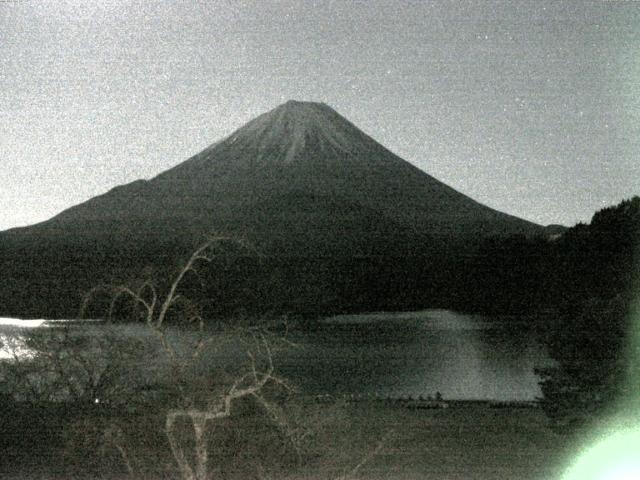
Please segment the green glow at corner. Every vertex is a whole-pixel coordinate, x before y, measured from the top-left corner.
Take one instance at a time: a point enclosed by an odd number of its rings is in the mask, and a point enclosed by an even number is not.
[[[578,456],[577,460],[562,478],[562,480],[640,480],[640,321],[640,293],[635,296],[629,312],[629,333],[626,348],[626,356],[628,360],[628,368],[626,374],[626,383],[628,387],[625,394],[618,402],[611,413],[611,422],[606,430],[601,430],[595,438],[598,439]],[[636,273],[635,288],[640,289],[640,247],[636,256]],[[622,430],[618,427],[626,424],[631,427]]]
[[[629,315],[629,336],[626,348],[626,355],[629,367],[626,373],[626,382],[628,387],[624,396],[619,401],[613,412],[612,419],[617,421],[610,424],[608,429],[599,433],[596,438],[601,438],[580,454],[576,462],[565,475],[562,480],[640,480],[640,392],[637,388],[640,384],[640,295],[637,295],[632,303]],[[613,427],[621,425],[633,425],[634,427],[623,429]],[[636,268],[636,275],[640,276],[640,268]],[[637,280],[636,285],[640,284]]]
[[[568,471],[562,480],[640,480],[640,429],[636,430],[617,432],[584,452],[573,467]]]

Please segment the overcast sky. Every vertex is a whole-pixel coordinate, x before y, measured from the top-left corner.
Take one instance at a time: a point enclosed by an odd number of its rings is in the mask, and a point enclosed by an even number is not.
[[[640,1],[524,1],[484,2],[259,0],[255,1],[0,0],[0,229],[37,222],[122,183],[153,176],[191,156],[258,115],[289,99],[324,101],[398,155],[460,191],[492,207],[542,224],[587,222],[595,210],[640,192]]]

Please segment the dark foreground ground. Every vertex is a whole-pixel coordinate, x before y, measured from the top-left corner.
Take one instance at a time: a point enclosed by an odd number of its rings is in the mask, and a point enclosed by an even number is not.
[[[346,405],[307,403],[298,408],[296,415],[318,425],[313,434],[302,462],[280,461],[278,457],[290,455],[274,447],[277,442],[268,430],[257,428],[254,423],[223,422],[211,430],[210,479],[335,479],[339,478],[368,479],[476,479],[480,480],[533,479],[559,479],[569,456],[569,438],[550,431],[543,413],[539,408],[493,408],[481,403],[450,404],[447,409],[412,409],[399,402],[365,401]],[[83,479],[179,478],[161,429],[163,424],[161,415],[112,413],[107,417],[70,412],[67,406],[55,414],[51,411],[26,414],[5,409],[2,418],[2,447],[0,479]],[[116,448],[118,444],[126,450],[136,474],[131,476],[127,471]],[[107,437],[101,433],[110,424],[122,426]],[[189,445],[189,430],[185,428],[185,445]],[[262,443],[255,439],[261,435],[266,438]]]
[[[425,410],[412,410],[392,405],[375,405],[353,413],[353,421],[364,424],[373,418],[378,418],[379,425],[368,427],[371,440],[385,430],[391,432],[380,451],[362,470],[359,478],[382,479],[476,479],[480,480],[517,479],[557,479],[561,476],[562,466],[566,459],[568,439],[551,431],[547,426],[547,421],[542,411],[536,408],[489,408],[485,403],[452,405],[447,409]]]

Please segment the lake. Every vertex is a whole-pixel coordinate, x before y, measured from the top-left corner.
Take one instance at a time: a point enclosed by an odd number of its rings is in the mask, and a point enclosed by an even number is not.
[[[395,398],[435,395],[438,391],[447,399],[518,400],[532,400],[541,395],[534,368],[551,363],[535,337],[532,327],[523,319],[465,315],[447,310],[426,310],[421,312],[387,313],[336,316],[324,319],[313,329],[292,334],[291,339],[298,347],[277,352],[274,359],[278,372],[308,394],[355,395]],[[0,319],[0,339],[16,338],[27,328],[48,328],[56,323],[33,321],[27,324],[9,319]],[[127,335],[138,336],[147,334],[144,325],[118,325],[117,329]],[[100,333],[101,326],[95,323],[76,327]],[[10,361],[9,355],[0,351],[0,358]],[[30,352],[23,350],[20,354],[27,357]]]

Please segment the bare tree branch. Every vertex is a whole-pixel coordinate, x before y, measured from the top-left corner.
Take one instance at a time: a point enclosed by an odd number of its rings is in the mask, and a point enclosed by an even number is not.
[[[266,400],[262,392],[268,384],[279,385],[288,390],[292,389],[284,380],[275,375],[275,371],[271,341],[263,330],[252,328],[245,328],[235,332],[235,338],[243,342],[248,339],[246,353],[248,362],[222,392],[207,392],[208,399],[203,403],[196,402],[182,384],[178,384],[183,408],[172,408],[166,412],[164,430],[173,456],[183,480],[204,480],[208,478],[207,464],[209,455],[207,440],[209,424],[231,416],[234,403],[245,397],[255,397],[271,417],[284,425],[282,412],[276,412],[276,408]],[[200,311],[180,290],[189,273],[194,274],[202,284],[203,280],[198,270],[199,264],[210,264],[217,256],[214,245],[226,242],[254,251],[247,243],[223,236],[212,236],[196,249],[174,277],[165,294],[161,296],[151,282],[145,281],[135,290],[129,287],[108,285],[95,288],[88,293],[82,306],[85,311],[92,297],[103,292],[111,295],[108,314],[108,318],[112,317],[118,300],[126,296],[133,301],[135,308],[142,308],[146,323],[157,339],[175,368],[178,378],[188,378],[186,371],[194,366],[206,347],[214,346],[213,337],[206,338],[204,320]],[[179,309],[182,321],[196,325],[196,337],[190,350],[180,350],[165,325],[172,309]],[[181,420],[189,421],[193,429],[193,448],[188,455],[178,438],[177,424]],[[121,455],[126,464],[126,459],[122,451]]]

